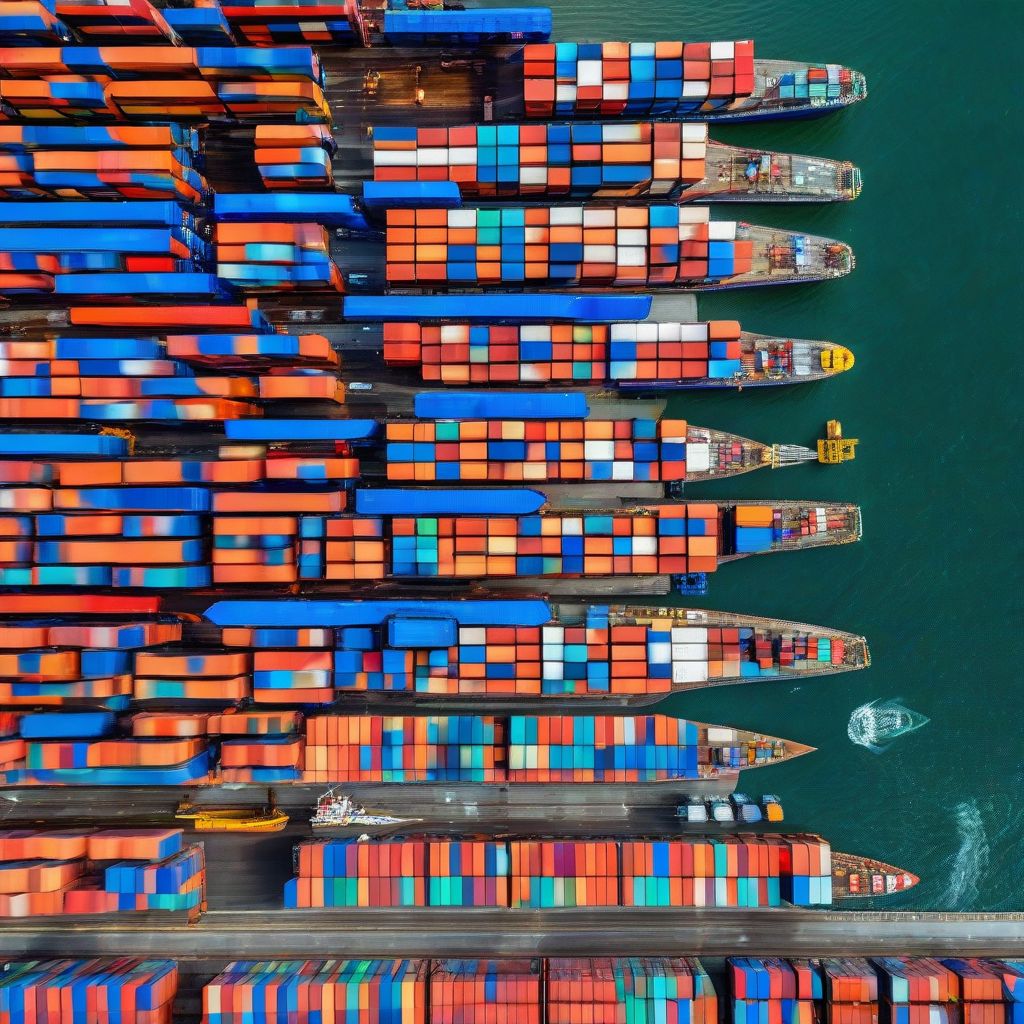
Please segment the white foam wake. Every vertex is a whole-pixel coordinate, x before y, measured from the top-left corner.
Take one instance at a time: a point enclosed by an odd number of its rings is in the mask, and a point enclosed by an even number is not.
[[[930,722],[927,717],[904,706],[899,697],[884,700],[879,699],[857,707],[851,714],[848,724],[848,736],[852,742],[879,753],[887,749],[888,741],[920,728]]]
[[[954,810],[954,816],[959,845],[953,864],[948,888],[949,910],[976,909],[979,893],[979,882],[988,869],[990,858],[990,845],[979,805],[976,800],[958,803]]]

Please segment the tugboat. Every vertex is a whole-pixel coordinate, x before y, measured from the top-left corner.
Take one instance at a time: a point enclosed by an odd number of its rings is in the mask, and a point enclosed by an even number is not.
[[[346,794],[337,794],[337,787],[333,787],[318,799],[316,810],[309,822],[314,829],[356,825],[398,825],[419,822],[423,819],[397,817],[382,811],[369,811]]]
[[[277,808],[273,792],[268,792],[268,805],[261,810],[248,808],[198,808],[187,798],[180,803],[175,813],[176,820],[192,822],[196,832],[231,832],[268,833],[282,831],[288,823],[289,816]]]

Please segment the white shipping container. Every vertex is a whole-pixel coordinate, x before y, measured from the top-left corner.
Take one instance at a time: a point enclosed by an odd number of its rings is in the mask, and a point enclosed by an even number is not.
[[[687,443],[686,456],[687,471],[690,473],[701,472],[706,472],[710,467],[710,445],[705,443],[692,443]]]
[[[632,547],[634,555],[642,555],[651,556],[657,554],[657,541],[655,537],[637,536],[633,538]]]
[[[733,41],[723,41],[719,42],[712,42],[710,45],[710,57],[712,61],[725,60],[733,60],[735,53],[735,49]]]
[[[656,342],[658,339],[658,331],[659,325],[655,323],[644,322],[637,324],[636,340],[640,342]]]
[[[679,340],[684,342],[691,341],[704,341],[708,340],[708,327],[706,323],[685,323],[680,325],[680,336]]]
[[[736,729],[716,726],[710,726],[707,731],[707,735],[708,743],[713,745],[718,744],[732,744],[738,741],[738,735]]]
[[[616,239],[619,246],[646,246],[648,241],[648,231],[644,228],[617,228]]]
[[[604,100],[617,101],[624,101],[628,99],[629,93],[629,82],[614,82],[612,83],[605,83],[602,90],[602,96]]]
[[[556,102],[563,103],[575,103],[577,96],[576,85],[560,84],[556,84]]]
[[[622,481],[631,481],[634,477],[634,463],[631,461],[615,461],[612,466],[612,479]]]
[[[547,185],[547,167],[521,167],[520,172],[520,183],[526,185]]]
[[[694,661],[681,661],[673,660],[672,669],[672,683],[677,684],[686,684],[704,682],[708,680],[708,667],[706,662]]]
[[[708,632],[706,627],[689,626],[671,627],[671,639],[673,643],[707,643],[707,638]]]
[[[417,152],[412,150],[404,151],[385,151],[375,150],[374,155],[374,166],[416,166]]]
[[[567,226],[582,225],[584,211],[582,207],[552,207],[549,212],[549,224],[553,226],[557,225],[562,226]]]
[[[695,643],[672,643],[672,650],[673,658],[683,661],[706,661],[708,653],[708,648],[707,644]]]
[[[682,88],[681,95],[683,99],[704,99],[708,97],[710,90],[710,82],[701,80],[687,80],[682,83]]]
[[[681,125],[681,139],[683,143],[706,143],[708,139],[708,126],[704,124],[685,123]]]
[[[440,337],[442,343],[458,344],[463,343],[467,340],[466,328],[461,325],[442,325],[440,329]]]
[[[477,165],[478,161],[478,151],[477,147],[454,147],[449,149],[449,158],[451,166]]]
[[[662,322],[657,325],[657,336],[659,341],[673,342],[677,342],[681,340],[680,334],[681,326],[678,322]]]
[[[680,225],[685,224],[701,224],[709,222],[710,218],[710,208],[706,206],[687,206],[678,207],[678,222]]]
[[[416,151],[418,166],[449,166],[449,152],[447,148],[432,148],[423,148]]]
[[[599,60],[585,60],[576,62],[576,85],[586,87],[601,86],[603,79],[603,63]]]
[[[471,228],[476,226],[477,220],[477,211],[474,209],[460,209],[448,211],[447,223],[449,228]]]
[[[617,341],[636,341],[638,325],[634,323],[613,323],[610,328],[610,340]]]
[[[521,341],[551,341],[551,327],[548,325],[528,325],[522,325],[519,329],[519,336]]]
[[[459,631],[459,643],[465,645],[484,645],[486,641],[486,629],[483,627],[461,627]]]
[[[584,255],[584,261],[590,263],[614,263],[616,259],[616,247],[613,245],[589,245],[585,244],[583,249]]]
[[[642,267],[646,266],[648,262],[646,247],[628,247],[619,247],[616,263],[621,267]]]
[[[604,228],[615,227],[616,221],[614,208],[602,208],[588,207],[584,209],[583,223],[584,227],[591,227]]]
[[[708,236],[709,240],[734,240],[736,235],[736,222],[726,221],[720,221],[718,222],[710,222],[708,226]]]
[[[603,141],[607,143],[616,142],[632,143],[641,142],[641,124],[632,123],[628,124],[611,124],[603,126]]]
[[[614,459],[615,453],[615,442],[612,440],[588,440],[584,442],[584,458],[589,461],[609,461]]]

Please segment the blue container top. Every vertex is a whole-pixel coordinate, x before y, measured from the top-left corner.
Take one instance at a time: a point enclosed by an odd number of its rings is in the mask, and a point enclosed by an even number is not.
[[[653,297],[649,295],[588,295],[553,293],[522,295],[504,293],[492,295],[385,295],[377,296],[353,295],[344,297],[344,318],[349,321],[413,321],[439,319],[459,319],[475,321],[543,322],[555,321],[600,322],[643,321],[649,316]]]
[[[327,600],[284,599],[280,600],[221,600],[206,609],[205,618],[219,626],[326,628],[378,625],[388,618],[399,616],[411,617],[452,618],[462,625],[501,625],[538,626],[550,623],[552,616],[550,605],[544,600],[470,600],[458,601],[412,600]]]
[[[285,419],[254,419],[250,420],[227,420],[224,424],[226,437],[231,440],[262,441],[306,440],[353,441],[371,438],[379,431],[379,424],[375,420]]]
[[[459,208],[462,204],[461,192],[457,183],[449,181],[382,182],[368,181],[363,183],[363,198],[367,206],[405,206]]]
[[[7,225],[41,224],[52,223],[61,225],[76,224],[177,226],[183,224],[184,212],[182,205],[171,201],[132,201],[100,202],[91,201],[48,201],[36,202],[8,201],[0,202],[0,223]]]
[[[395,488],[361,489],[355,491],[355,510],[357,514],[369,516],[396,516],[471,515],[527,515],[539,511],[547,501],[541,492],[528,489],[510,489],[492,488],[449,490],[441,489]]]
[[[417,417],[433,419],[584,419],[589,412],[585,395],[579,392],[546,393],[542,392],[422,392],[415,397],[414,410]]]
[[[50,712],[24,715],[19,722],[19,733],[23,739],[87,738],[106,736],[114,729],[115,717],[112,712],[101,711],[80,712],[52,711]]]
[[[107,457],[123,456],[128,454],[127,440],[119,437],[91,434],[0,434],[0,456],[24,456],[57,457],[80,455]]]
[[[297,193],[271,192],[256,194],[217,194],[214,200],[214,219],[223,222],[243,222],[267,219],[282,222],[314,222],[329,226],[364,229],[368,226],[362,214],[356,207],[352,196],[338,193]]]

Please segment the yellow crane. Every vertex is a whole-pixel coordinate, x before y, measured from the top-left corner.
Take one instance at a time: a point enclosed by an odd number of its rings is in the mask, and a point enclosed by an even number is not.
[[[826,464],[837,464],[854,460],[856,456],[855,450],[858,443],[858,439],[843,437],[842,426],[840,421],[834,419],[827,422],[826,437],[817,441],[817,455],[819,463]]]

